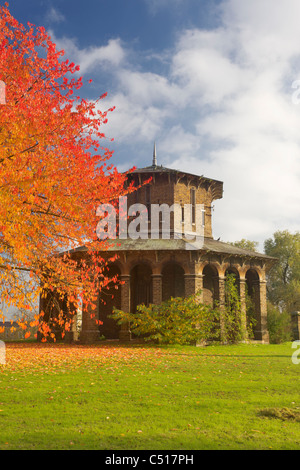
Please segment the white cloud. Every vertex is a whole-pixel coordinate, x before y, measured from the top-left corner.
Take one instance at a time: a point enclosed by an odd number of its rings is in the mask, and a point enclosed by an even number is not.
[[[300,4],[298,0],[254,0],[247,2],[228,0],[222,3],[221,25],[208,31],[195,28],[179,32],[172,51],[162,51],[163,59],[169,54],[169,68],[161,74],[145,69],[142,63],[135,63],[134,54],[130,54],[120,39],[112,39],[107,45],[80,49],[75,42],[65,38],[60,41],[72,51],[84,71],[97,71],[96,67],[106,64],[113,77],[115,87],[110,89],[105,106],[116,105],[116,110],[109,116],[108,135],[113,136],[122,148],[128,145],[128,167],[138,160],[137,145],[143,144],[152,149],[149,144],[156,140],[157,144],[158,162],[164,164],[224,181],[224,199],[215,202],[214,221],[214,235],[228,241],[246,238],[262,241],[279,229],[299,230],[300,210],[300,105],[292,104],[292,82],[300,77],[300,48],[300,29],[298,23]],[[158,8],[157,2],[151,2],[152,8]]]
[[[172,74],[174,79],[179,81],[186,95],[186,99],[195,104],[195,98],[198,104],[203,103],[220,106],[223,100],[238,92],[244,85],[245,81],[248,77],[249,71],[242,68],[231,59],[231,55],[234,50],[235,44],[231,44],[224,30],[218,30],[215,32],[192,30],[184,33],[180,39],[172,63]]]
[[[142,72],[123,69],[118,74],[119,82],[119,86],[128,97],[130,99],[134,102],[138,102],[146,106],[156,105],[163,109],[163,107],[169,104],[174,105],[176,100],[181,102],[183,106],[183,102],[180,96],[180,88],[175,84],[170,83],[169,78],[150,72]]]
[[[65,21],[65,19],[64,15],[55,8],[52,5],[47,11],[45,17],[45,18],[48,23],[59,23]]]
[[[159,145],[159,154],[160,158],[166,157],[166,161],[160,163],[166,166],[172,159],[174,155],[180,155],[180,160],[185,161],[191,158],[196,155],[200,155],[201,149],[201,139],[199,136],[187,131],[180,125],[175,125],[168,130],[167,129],[164,135],[161,139]],[[187,172],[194,173],[189,167],[189,169],[185,168]]]
[[[99,104],[100,109],[111,107],[115,105],[116,109],[109,115],[106,127],[105,132],[108,137],[113,137],[116,141],[122,145],[127,144],[133,144],[137,142],[143,142],[144,144],[150,141],[153,142],[164,124],[165,118],[167,113],[158,107],[144,104],[137,99],[134,100],[121,92],[107,97],[104,102]]]
[[[247,62],[251,60],[254,66],[260,66],[264,68],[273,62],[277,63],[281,61],[286,62],[293,55],[299,55],[299,49],[298,45],[300,40],[299,19],[300,6],[298,0],[288,0],[284,2],[280,0],[254,0],[250,2],[241,2],[238,0],[227,0],[222,4],[223,16],[223,22],[226,28],[234,32],[236,37],[238,37],[240,42],[238,43],[241,53],[247,55]]]
[[[124,59],[126,54],[119,38],[109,40],[107,44],[102,46],[91,46],[81,49],[77,44],[76,39],[64,37],[60,38],[56,37],[53,31],[50,31],[51,38],[56,45],[58,50],[64,50],[66,58],[68,58],[80,66],[80,73],[82,74],[93,71],[99,66],[106,67],[104,66],[115,67],[120,66]]]
[[[262,241],[278,229],[299,230],[300,210],[299,178],[300,174],[300,107],[292,104],[292,81],[300,77],[291,75],[295,58],[299,57],[299,28],[295,18],[299,17],[300,4],[293,1],[285,3],[274,1],[253,1],[248,4],[232,0],[223,4],[224,22],[221,28],[209,32],[200,30],[187,31],[182,34],[173,59],[173,76],[182,83],[188,103],[206,106],[206,114],[190,111],[195,120],[195,134],[209,142],[208,159],[196,154],[188,159],[174,156],[174,167],[193,168],[196,173],[203,174],[224,181],[224,200],[216,202],[214,225],[219,236],[226,240],[248,237]]]

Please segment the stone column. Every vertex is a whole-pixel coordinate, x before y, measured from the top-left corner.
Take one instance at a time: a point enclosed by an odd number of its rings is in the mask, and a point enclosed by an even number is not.
[[[225,285],[226,277],[224,276],[219,276],[218,279],[218,289],[220,314],[220,327],[221,341],[225,340],[224,339],[224,326],[225,318],[224,320],[225,302]]]
[[[201,274],[197,274],[193,273],[194,274],[186,274],[184,275],[185,283],[185,297],[188,297],[195,294],[196,292],[200,291],[198,299],[200,304],[201,303],[203,302],[203,277]]]
[[[162,302],[162,274],[152,274],[152,300],[153,304],[158,305],[160,305]]]
[[[255,339],[261,341],[265,343],[269,343],[269,335],[267,327],[267,306],[266,285],[266,281],[262,280],[258,280],[253,282],[254,296],[254,300],[256,316],[256,325],[254,325],[254,335]]]
[[[293,336],[293,340],[300,340],[300,311],[295,311],[291,313],[292,331]]]
[[[199,292],[196,299],[198,303],[203,303],[203,275],[201,274],[197,274],[193,273],[191,274],[184,274],[185,288],[185,297],[188,297],[195,294]],[[197,347],[198,346],[202,346],[205,344],[201,342],[196,342]]]
[[[96,319],[98,319],[98,315],[99,301],[97,300],[96,308],[94,310],[90,305],[86,306],[83,302],[82,315],[82,327],[80,335],[80,342],[86,344],[90,344],[98,341],[100,337],[99,326],[96,322]]]
[[[239,281],[239,289],[241,308],[241,324],[243,336],[244,340],[248,339],[247,325],[247,321],[246,300],[246,279],[244,278],[240,278]]]
[[[39,328],[44,318],[45,317],[41,317],[41,312],[45,313],[45,307],[46,309],[45,300],[46,294],[45,290],[43,290],[39,297]],[[37,341],[39,342],[41,341],[43,337],[41,332],[40,332],[38,328],[37,335]]]
[[[128,274],[124,274],[119,276],[122,283],[121,286],[121,310],[124,312],[129,313],[130,311],[130,275]],[[131,339],[130,324],[122,324],[121,327],[119,335],[119,339],[122,341],[130,341]]]
[[[261,319],[261,323],[262,341],[265,343],[269,343],[269,335],[267,321],[267,282],[266,280],[262,280],[261,282],[260,280],[260,307]]]

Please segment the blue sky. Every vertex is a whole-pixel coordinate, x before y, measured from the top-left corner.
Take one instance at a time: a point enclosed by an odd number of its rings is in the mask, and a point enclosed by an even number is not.
[[[299,0],[158,0],[51,0],[13,0],[10,5],[10,11],[21,22],[45,26],[59,49],[64,49],[66,57],[82,67],[80,72],[86,84],[91,77],[92,84],[81,89],[81,96],[93,100],[106,91],[109,95],[101,104],[102,109],[117,106],[104,130],[107,136],[116,139],[113,143],[105,142],[114,152],[113,163],[122,171],[135,165],[139,167],[151,164],[153,142],[156,140],[158,163],[164,165],[224,181],[224,197],[214,204],[213,236],[227,242],[247,238],[262,243],[277,230],[299,231],[300,207],[300,106],[293,98],[293,82],[300,79],[300,4]]]

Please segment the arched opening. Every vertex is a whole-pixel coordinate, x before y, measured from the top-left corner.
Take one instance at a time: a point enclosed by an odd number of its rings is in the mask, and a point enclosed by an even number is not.
[[[226,269],[225,273],[225,277],[226,279],[227,275],[231,275],[233,276],[235,280],[235,284],[237,288],[238,292],[239,295],[240,293],[239,275],[238,270],[232,267],[230,267]]]
[[[169,299],[172,297],[184,297],[185,293],[184,273],[184,269],[180,265],[176,263],[168,263],[162,270],[162,300],[164,301]]]
[[[116,307],[117,309],[121,309],[121,286],[119,285],[120,275],[121,273],[119,267],[115,265],[112,265],[107,268],[107,276],[112,279],[112,283],[111,281],[106,288],[102,289],[99,295],[99,304],[98,308],[99,320],[103,323],[99,326],[100,336],[103,336],[107,339],[118,339],[119,335],[120,327],[115,320],[108,317],[113,311],[113,307]],[[113,282],[116,280],[118,282]]]
[[[247,288],[246,293],[247,320],[247,327],[253,331],[254,339],[260,339],[257,332],[260,330],[261,323],[260,312],[260,298],[259,279],[259,275],[255,269],[249,269],[246,274],[246,284]]]
[[[219,298],[218,270],[213,265],[207,264],[203,270],[203,299],[204,303],[214,307],[214,304]]]
[[[130,274],[131,276],[130,294],[131,300],[131,312],[135,313],[138,305],[143,304],[147,306],[152,302],[152,277],[151,279],[152,272],[151,268],[146,264],[138,264],[132,269]]]

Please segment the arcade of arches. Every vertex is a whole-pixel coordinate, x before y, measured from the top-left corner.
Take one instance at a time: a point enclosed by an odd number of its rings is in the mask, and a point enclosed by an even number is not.
[[[81,341],[86,342],[92,342],[97,340],[101,334],[107,339],[131,340],[131,333],[128,327],[119,327],[114,320],[108,317],[112,311],[113,306],[122,310],[134,313],[138,304],[158,304],[171,297],[188,296],[200,291],[199,301],[213,305],[216,300],[220,306],[224,305],[225,299],[225,281],[227,273],[234,274],[239,291],[242,309],[242,324],[247,325],[246,310],[246,289],[253,301],[255,320],[254,339],[263,342],[268,342],[266,296],[266,267],[263,260],[255,260],[229,256],[201,254],[193,258],[189,252],[177,253],[149,252],[139,258],[136,253],[123,253],[115,264],[111,268],[110,274],[113,276],[117,274],[121,282],[117,289],[113,287],[110,291],[101,292],[98,301],[98,318],[104,323],[99,327],[89,314],[83,315],[82,324]]]

